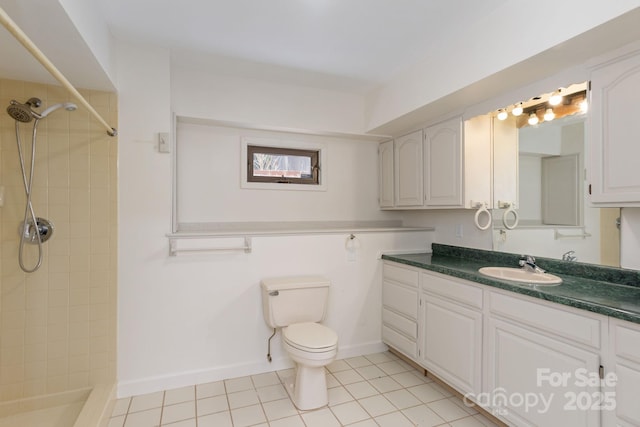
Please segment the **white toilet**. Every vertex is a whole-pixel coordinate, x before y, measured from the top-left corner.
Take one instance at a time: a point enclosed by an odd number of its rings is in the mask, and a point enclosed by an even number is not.
[[[296,407],[301,410],[309,410],[328,405],[328,396],[325,371],[324,367],[335,359],[337,352],[337,334],[331,329],[319,323],[325,316],[330,283],[328,279],[318,276],[299,276],[267,279],[261,281],[264,319],[271,328],[282,328],[283,346],[296,365],[295,381],[285,385]]]

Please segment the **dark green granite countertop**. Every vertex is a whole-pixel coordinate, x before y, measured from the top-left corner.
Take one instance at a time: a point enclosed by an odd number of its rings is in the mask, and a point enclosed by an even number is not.
[[[490,286],[569,306],[633,322],[640,323],[640,271],[598,266],[590,264],[562,261],[546,258],[536,258],[536,264],[550,273],[563,278],[562,284],[554,286],[528,284],[492,278],[478,273],[479,268],[489,266],[518,267],[519,255],[445,245],[433,243],[433,253],[382,255],[383,259],[417,267]]]

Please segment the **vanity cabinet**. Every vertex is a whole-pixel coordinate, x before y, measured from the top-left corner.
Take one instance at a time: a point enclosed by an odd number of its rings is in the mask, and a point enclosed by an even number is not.
[[[419,283],[419,273],[416,269],[408,268],[396,264],[385,262],[383,266],[382,301],[382,340],[414,361],[418,358],[418,309],[419,299],[418,295]]]
[[[590,74],[591,84],[590,125],[591,160],[591,201],[602,206],[640,206],[640,176],[637,172],[638,157],[640,159],[640,146],[637,142],[640,138],[640,122],[637,118],[637,105],[640,88],[640,50],[635,50],[593,69]]]
[[[609,326],[610,346],[612,350],[612,360],[615,376],[612,381],[608,381],[609,391],[614,393],[616,404],[615,411],[611,411],[615,416],[611,423],[619,426],[628,427],[640,425],[640,405],[638,399],[640,395],[640,325],[611,318]]]
[[[511,424],[521,426],[559,425],[566,426],[600,426],[601,412],[597,407],[602,404],[599,381],[601,328],[607,323],[597,316],[584,315],[506,294],[490,291],[489,296],[489,313],[486,334],[486,391],[492,396],[490,410],[499,415]],[[527,407],[527,396],[531,399]],[[520,397],[526,400],[520,403]]]
[[[482,289],[459,280],[453,280],[449,277],[435,273],[421,273],[420,313],[419,323],[421,355],[420,361],[423,366],[460,391],[466,393],[480,393],[482,385],[482,310],[483,294]]]
[[[382,341],[389,345],[510,425],[521,426],[561,425],[566,426],[640,426],[640,324],[633,323],[503,290],[416,267],[385,260],[383,264],[382,327]]]

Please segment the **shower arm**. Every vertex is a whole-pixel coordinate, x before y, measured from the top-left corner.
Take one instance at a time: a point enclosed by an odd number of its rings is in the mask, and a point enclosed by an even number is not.
[[[60,82],[76,99],[82,105],[107,129],[107,134],[112,137],[117,135],[117,130],[109,125],[101,116],[55,66],[29,38],[18,26],[0,6],[0,23],[40,62],[54,78]]]

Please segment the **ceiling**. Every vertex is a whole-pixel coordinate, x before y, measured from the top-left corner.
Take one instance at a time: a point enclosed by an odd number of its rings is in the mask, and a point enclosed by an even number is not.
[[[196,57],[215,65],[223,72],[252,76],[284,76],[291,81],[316,84],[327,88],[365,93],[426,56],[432,46],[447,42],[448,37],[462,31],[481,15],[489,14],[508,0],[485,0],[481,2],[464,0],[190,0],[160,2],[155,0],[92,0],[106,21],[114,37],[120,40],[171,49],[173,62]],[[111,84],[58,2],[39,0],[0,0],[0,5],[75,86],[85,88],[108,89]],[[0,29],[0,57],[12,60],[0,62],[0,77],[48,82],[52,80],[43,69],[4,29]]]

